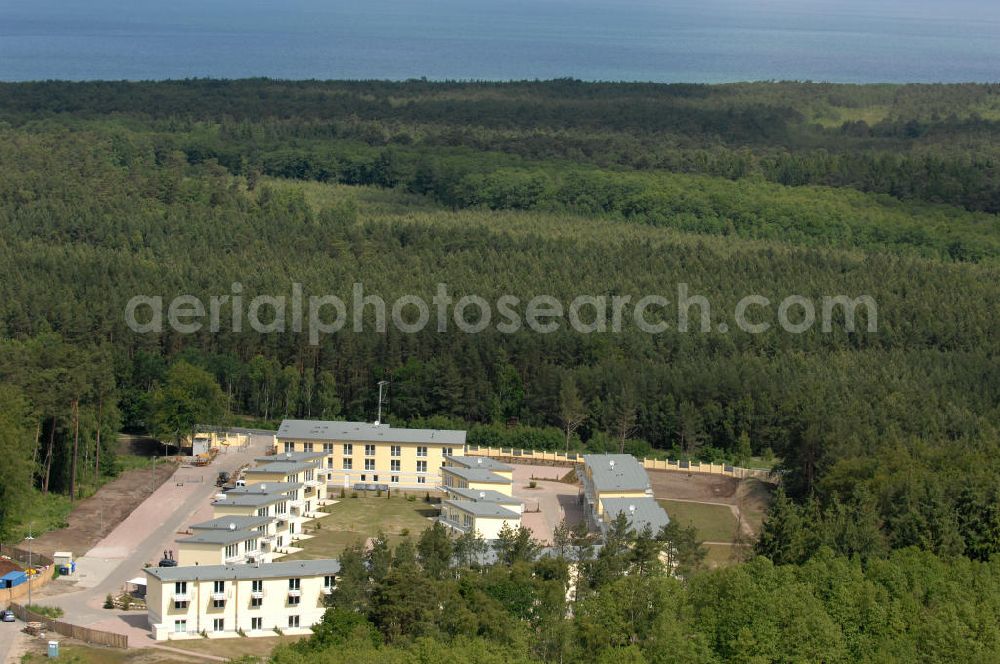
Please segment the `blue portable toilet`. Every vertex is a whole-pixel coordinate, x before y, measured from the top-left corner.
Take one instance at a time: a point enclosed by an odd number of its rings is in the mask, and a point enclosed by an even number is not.
[[[59,655],[59,641],[48,641],[48,658],[57,658]]]

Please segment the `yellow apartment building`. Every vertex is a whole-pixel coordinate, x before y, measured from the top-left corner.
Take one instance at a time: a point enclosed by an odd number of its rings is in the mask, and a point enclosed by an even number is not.
[[[291,539],[286,525],[280,529],[278,519],[268,516],[228,516],[194,524],[189,527],[190,535],[176,539],[178,565],[215,565],[271,562],[278,548],[286,545]]]
[[[522,514],[524,506],[522,501],[515,497],[498,492],[494,490],[480,490],[456,487],[446,487],[445,490],[450,500],[461,501],[486,502],[497,504],[509,510],[518,514]]]
[[[632,456],[625,454],[596,454],[584,456],[584,470],[580,478],[583,485],[584,503],[593,526],[599,526],[603,521],[604,503],[607,499],[652,497],[652,491],[648,476],[641,463]]]
[[[511,497],[513,488],[511,479],[487,469],[477,468],[466,468],[458,466],[443,466],[441,470],[443,486],[446,491],[453,489],[469,489],[477,491],[494,491]]]
[[[521,513],[512,510],[500,504],[486,501],[464,500],[449,500],[442,501],[442,510],[438,521],[451,528],[461,533],[476,532],[486,541],[496,540],[505,525],[516,530],[521,524]]]
[[[440,488],[442,480],[441,469],[446,457],[463,453],[467,434],[463,431],[399,428],[388,425],[361,422],[293,420],[284,420],[276,435],[279,453],[323,453],[323,468],[331,489],[335,487],[349,488],[357,484],[383,484],[391,488],[418,489]]]
[[[146,600],[148,621],[154,640],[200,638],[202,634],[214,637],[257,636],[272,635],[276,627],[288,634],[306,634],[310,627],[321,621],[325,610],[324,599],[333,589],[340,566],[337,560],[325,559],[288,562],[274,562],[257,565],[208,565],[146,568],[147,586]]]
[[[513,466],[488,457],[478,456],[457,456],[454,455],[445,457],[445,467],[455,467],[467,469],[478,469],[487,470],[503,477],[513,483]]]

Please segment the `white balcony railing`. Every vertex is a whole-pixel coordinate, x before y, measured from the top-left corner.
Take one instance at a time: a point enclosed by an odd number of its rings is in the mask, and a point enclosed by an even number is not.
[[[264,591],[252,591],[250,596],[254,599],[263,599],[264,595]]]
[[[185,602],[190,600],[190,596],[188,592],[175,592],[173,595],[173,600],[177,602]]]
[[[289,589],[288,592],[288,596],[291,597],[301,597],[301,589]]]
[[[214,601],[224,601],[227,597],[225,592],[211,592],[211,599]]]

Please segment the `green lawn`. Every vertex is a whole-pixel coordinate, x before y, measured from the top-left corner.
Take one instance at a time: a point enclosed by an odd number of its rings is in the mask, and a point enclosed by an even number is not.
[[[305,637],[302,636],[275,636],[265,637],[239,638],[208,639],[204,638],[169,641],[168,645],[172,648],[187,650],[194,652],[236,659],[243,656],[264,657],[268,656],[275,647],[282,644],[292,643]]]
[[[705,541],[732,542],[736,533],[737,520],[728,506],[670,500],[666,499],[658,501],[664,508],[671,519],[685,526],[694,525],[697,530],[699,539]]]
[[[405,529],[414,537],[432,524],[427,517],[437,516],[437,506],[426,503],[420,498],[411,502],[401,495],[389,498],[373,496],[341,499],[337,504],[324,508],[330,515],[305,525],[307,532],[316,536],[295,545],[303,547],[303,551],[281,558],[281,560],[290,560],[338,557],[347,545],[376,536],[380,530],[388,535],[391,543],[399,542]]]

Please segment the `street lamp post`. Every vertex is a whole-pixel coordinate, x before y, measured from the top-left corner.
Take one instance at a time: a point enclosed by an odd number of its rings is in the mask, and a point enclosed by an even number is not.
[[[34,539],[31,533],[31,527],[29,524],[29,533],[25,540],[28,542],[28,569],[29,573],[27,582],[28,584],[28,607],[32,606],[32,600],[31,596],[33,577],[34,575],[30,574],[32,567],[32,558],[31,544]]]

